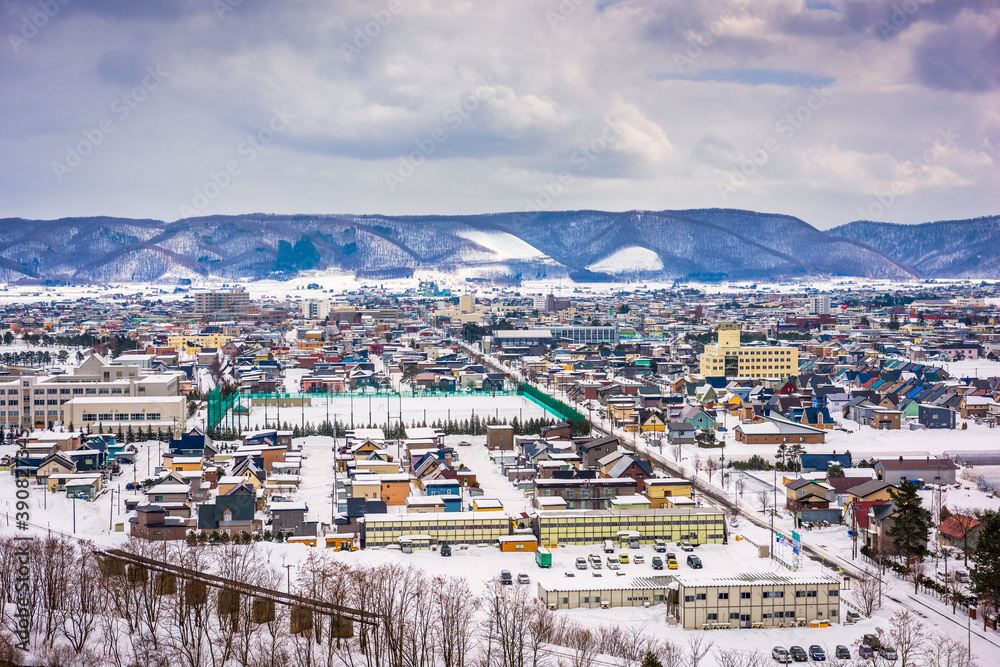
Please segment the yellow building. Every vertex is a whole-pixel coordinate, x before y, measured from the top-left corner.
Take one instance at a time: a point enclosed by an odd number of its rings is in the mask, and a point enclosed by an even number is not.
[[[700,372],[703,377],[747,377],[784,378],[798,374],[798,350],[794,347],[772,346],[753,344],[742,346],[740,339],[740,324],[721,324],[717,330],[717,344],[706,346],[700,358]]]
[[[651,508],[658,509],[671,506],[668,499],[676,497],[690,498],[692,492],[691,481],[681,478],[652,478],[644,481],[645,488],[644,490],[645,496],[649,499]]]
[[[168,346],[179,352],[183,351],[187,351],[191,348],[222,348],[231,338],[220,334],[209,334],[211,335],[172,336],[168,337]]]

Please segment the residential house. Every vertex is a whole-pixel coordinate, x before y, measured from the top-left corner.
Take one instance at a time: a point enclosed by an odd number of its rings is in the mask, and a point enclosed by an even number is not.
[[[153,541],[173,541],[185,539],[187,528],[186,522],[181,519],[167,516],[164,509],[155,505],[144,505],[136,508],[136,516],[129,518],[130,533],[132,537]]]
[[[802,478],[791,481],[785,485],[786,491],[786,509],[793,511],[808,509],[829,509],[830,503],[835,501],[835,491],[833,487],[823,482]]]
[[[875,463],[875,471],[883,481],[898,484],[906,480],[921,480],[925,483],[946,484],[955,484],[958,467],[951,459],[944,457],[905,458],[901,456],[897,459],[881,459]]]

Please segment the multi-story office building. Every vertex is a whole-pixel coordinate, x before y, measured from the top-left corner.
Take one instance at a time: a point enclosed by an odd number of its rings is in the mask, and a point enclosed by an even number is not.
[[[798,349],[790,346],[775,346],[753,343],[741,345],[739,324],[720,324],[717,331],[717,344],[706,346],[700,358],[700,374],[705,377],[757,377],[778,379],[798,374]]]
[[[560,497],[566,500],[567,509],[608,509],[611,498],[618,496],[628,496],[636,494],[637,482],[631,477],[622,477],[620,478],[570,479],[556,478],[534,479],[534,495],[536,499],[548,497]]]

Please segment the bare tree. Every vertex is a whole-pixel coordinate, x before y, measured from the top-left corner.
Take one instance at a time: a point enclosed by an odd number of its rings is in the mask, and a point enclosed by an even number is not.
[[[688,651],[686,656],[687,662],[688,667],[698,667],[701,662],[710,652],[714,645],[714,642],[708,641],[705,632],[698,632],[692,634],[687,641]]]
[[[771,657],[767,656],[757,649],[729,649],[717,648],[715,652],[716,659],[720,667],[765,667],[771,665]]]
[[[94,579],[94,570],[96,570],[96,561],[89,546],[83,546],[76,555],[74,585],[70,587],[60,612],[60,622],[62,634],[69,642],[72,649],[78,654],[82,653],[96,628],[97,614],[101,611],[98,587]]]
[[[968,538],[971,531],[981,522],[973,516],[962,514],[953,514],[950,518],[950,526],[954,533],[954,539],[963,543],[961,548],[964,558],[964,564],[968,567],[968,556],[974,552],[974,547],[970,547]]]
[[[925,641],[925,625],[912,613],[908,610],[900,610],[892,614],[889,620],[889,629],[887,633],[892,645],[896,648],[900,663],[900,667],[913,667],[917,664],[917,660],[922,654]]]
[[[717,465],[715,460],[713,456],[708,456],[705,465],[705,469],[708,475],[709,482],[711,483],[713,478],[714,473],[717,469]]]
[[[587,628],[578,625],[574,625],[569,627],[564,637],[564,642],[572,651],[570,663],[572,667],[592,667],[598,654],[598,639],[595,632]]]
[[[739,498],[743,498],[746,488],[746,483],[742,475],[738,478],[735,483],[735,491],[738,497]]]
[[[944,581],[945,595],[946,600],[951,604],[954,615],[957,611],[957,605],[964,597],[964,592],[962,584],[954,574],[950,574]]]
[[[937,633],[926,642],[922,657],[925,667],[975,667],[975,663],[969,654],[968,648],[964,642],[953,639],[944,633]]]
[[[871,617],[874,611],[880,604],[880,589],[881,585],[879,579],[871,569],[866,567],[860,571],[859,576],[855,577],[852,582],[852,586],[853,598],[860,608],[862,613],[867,617]]]
[[[681,459],[682,447],[680,443],[678,443],[674,446],[673,450],[675,461],[680,461]]]
[[[496,579],[488,584],[484,600],[485,609],[487,614],[487,630],[490,636],[490,650],[487,664],[502,667],[523,667],[526,649],[529,643],[532,612],[532,604],[526,588],[520,586],[514,587],[504,586]]]
[[[760,506],[762,513],[766,513],[767,509],[771,505],[772,495],[769,491],[763,489],[756,492],[755,496],[757,501]]]
[[[977,613],[983,618],[983,626],[984,632],[987,628],[990,613],[994,610],[995,604],[988,596],[983,596],[979,601],[976,607]]]
[[[913,560],[910,564],[907,574],[908,578],[914,583],[914,593],[919,592],[919,587],[924,578],[925,573],[927,570],[927,564],[922,560]]]

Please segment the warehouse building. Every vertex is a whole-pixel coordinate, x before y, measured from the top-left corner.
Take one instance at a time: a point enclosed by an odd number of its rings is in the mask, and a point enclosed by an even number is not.
[[[676,541],[685,540],[698,544],[720,544],[726,542],[726,531],[723,513],[718,509],[700,508],[664,509],[603,510],[567,510],[539,511],[532,519],[532,527],[542,546],[590,544],[599,544],[609,539],[617,543],[651,544],[656,540]]]
[[[495,544],[510,533],[510,520],[504,512],[480,512],[421,513],[405,514],[369,514],[359,521],[362,531],[362,548],[383,547],[394,544],[401,544],[401,538],[416,536],[427,537],[430,544]]]
[[[667,618],[687,629],[696,629],[768,627],[788,627],[812,624],[840,622],[840,592],[838,578],[825,573],[792,573],[752,572],[722,577],[708,577],[687,575],[644,577],[636,578],[630,587],[599,587],[591,581],[581,580],[579,586],[569,585],[547,588],[541,583],[538,587],[539,598],[551,608],[559,609],[667,605]]]

